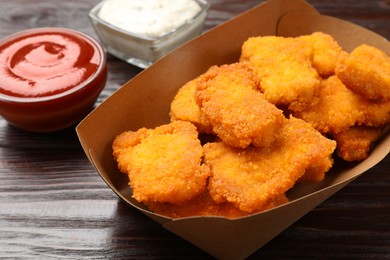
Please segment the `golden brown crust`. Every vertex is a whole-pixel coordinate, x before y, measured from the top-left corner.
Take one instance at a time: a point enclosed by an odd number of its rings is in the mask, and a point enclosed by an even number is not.
[[[316,171],[317,175],[321,174],[321,179],[323,179],[325,173],[332,165],[333,161],[331,157],[336,145],[335,142],[324,137],[307,123],[302,120],[294,118],[290,118],[281,129],[278,138],[273,145],[261,148],[251,147],[244,149],[233,148],[221,142],[217,143],[209,143],[204,145],[205,159],[205,163],[210,167],[211,171],[208,187],[211,196],[218,204],[227,201],[232,203],[242,211],[253,212],[264,206],[267,202],[283,194],[295,184],[305,173],[306,169],[313,165],[323,164],[328,166],[323,168],[322,172]]]
[[[390,57],[380,50],[374,47],[364,44],[362,44],[354,49],[346,59],[339,63],[336,69],[336,75],[345,85],[347,87],[365,99],[376,102],[383,102],[390,101]]]
[[[197,126],[199,132],[208,133],[212,133],[212,127],[203,114],[196,100],[196,90],[198,82],[201,80],[202,76],[198,76],[198,77],[188,82],[181,87],[178,91],[171,104],[170,115],[172,121],[180,120],[192,122],[193,124]]]
[[[222,216],[230,218],[242,217],[269,209],[288,202],[285,193],[298,182],[321,182],[333,164],[333,154],[336,148],[338,156],[347,161],[357,161],[365,159],[386,125],[390,123],[390,92],[387,88],[388,78],[387,56],[373,60],[381,55],[377,50],[363,45],[348,56],[330,35],[317,32],[312,34],[293,38],[271,36],[250,38],[243,44],[240,62],[212,67],[207,71],[182,86],[172,102],[170,111],[171,123],[151,129],[144,128],[119,134],[113,144],[113,154],[121,171],[128,174],[134,198],[148,206],[154,212],[173,218],[196,216]],[[358,64],[359,59],[369,63],[366,70]],[[367,90],[363,88],[369,81],[375,84]],[[204,136],[199,139],[198,132]],[[336,140],[327,139],[327,135]]]
[[[259,147],[270,145],[274,140],[277,132],[285,119],[281,110],[264,99],[263,95],[258,91],[258,83],[247,64],[243,63],[233,63],[235,64],[223,65],[210,70],[202,76],[203,80],[199,81],[197,85],[196,98],[203,114],[213,127],[213,132],[226,143],[232,146],[244,148],[251,144]]]
[[[338,156],[344,160],[349,161],[359,161],[363,160],[367,158],[372,147],[375,142],[380,136],[382,132],[382,128],[376,128],[364,126],[354,126],[340,133],[333,135],[333,137],[337,143],[337,152]]]
[[[313,48],[313,55],[312,66],[316,69],[318,73],[321,77],[326,78],[330,76],[335,74],[336,67],[340,60],[343,60],[348,55],[347,52],[343,51],[341,47],[335,39],[331,35],[320,32],[311,33],[313,34],[298,37],[298,39],[305,41]]]
[[[297,38],[289,38],[274,36],[266,36],[262,37],[250,37],[243,45],[240,60],[241,62],[246,61],[252,64],[255,75],[260,79],[260,87],[265,96],[268,101],[276,105],[286,105],[291,111],[299,111],[315,103],[318,95],[319,87],[319,76],[316,70],[312,67],[313,51],[313,47],[304,41]]]
[[[322,133],[338,134],[357,124],[378,127],[382,127],[390,122],[390,102],[378,103],[368,101],[347,88],[345,86],[335,75],[321,81],[321,86],[319,102],[315,105],[307,108],[307,109],[292,114],[297,117],[309,122],[312,126]]]
[[[176,121],[169,124],[160,126],[154,129],[147,129],[143,128],[135,132],[130,131],[123,133],[116,138],[113,144],[113,153],[115,158],[118,162],[120,170],[128,174],[129,178],[129,184],[132,188],[133,192],[133,196],[137,201],[142,202],[154,201],[161,202],[167,202],[175,204],[181,204],[187,202],[201,193],[205,190],[207,179],[209,175],[209,168],[205,165],[201,163],[203,152],[198,136],[196,128],[192,123],[183,121]]]

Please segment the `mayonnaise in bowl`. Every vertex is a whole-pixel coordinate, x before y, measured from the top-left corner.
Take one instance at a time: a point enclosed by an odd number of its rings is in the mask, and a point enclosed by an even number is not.
[[[101,19],[128,32],[149,37],[159,37],[178,28],[196,16],[201,10],[201,8],[197,2],[193,0],[118,0],[109,0],[103,4],[98,14]]]
[[[210,4],[204,0],[104,0],[92,9],[89,14],[90,19],[99,38],[106,48],[107,52],[129,63],[142,68],[146,68],[175,48],[184,43],[190,40],[202,32],[203,26]]]

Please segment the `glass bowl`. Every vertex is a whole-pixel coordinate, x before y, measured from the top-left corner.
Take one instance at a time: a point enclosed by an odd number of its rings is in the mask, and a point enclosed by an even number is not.
[[[102,7],[108,0],[104,0],[91,9],[89,13],[89,16],[95,30],[100,40],[106,48],[108,53],[131,64],[141,68],[146,68],[165,55],[177,47],[197,36],[202,32],[203,27],[210,5],[206,0],[194,0],[202,8],[194,17],[175,29],[157,37],[153,37],[139,34],[124,30],[100,18],[99,13]]]
[[[0,83],[0,115],[12,125],[22,129],[34,132],[51,132],[60,130],[74,125],[89,113],[95,102],[105,85],[107,78],[106,54],[102,46],[92,38],[78,31],[65,28],[56,28],[41,28],[31,29],[19,32],[0,40],[0,75],[2,79]]]

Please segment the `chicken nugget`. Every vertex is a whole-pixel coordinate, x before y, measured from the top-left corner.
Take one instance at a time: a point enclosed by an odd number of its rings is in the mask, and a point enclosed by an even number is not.
[[[356,124],[377,127],[382,127],[390,122],[390,102],[378,103],[368,101],[347,88],[335,75],[321,81],[321,85],[319,102],[316,105],[309,107],[302,111],[294,112],[293,115],[310,123],[314,128],[323,133],[337,134],[346,130]]]
[[[150,210],[158,214],[173,218],[179,218],[197,216],[219,216],[229,218],[236,218],[246,216],[250,214],[237,208],[231,203],[228,202],[220,203],[219,204],[212,200],[208,192],[206,191],[193,199],[189,202],[185,204],[180,206],[168,203],[160,203],[156,202],[147,204]],[[278,206],[279,206],[288,202],[288,198],[283,194],[265,204],[265,206],[253,213],[261,212]]]
[[[362,44],[354,49],[350,54],[347,59],[337,65],[336,72],[337,77],[345,84],[345,86],[364,98],[371,101],[378,102],[390,101],[390,57],[380,50],[374,47],[364,44]]]
[[[332,154],[336,146],[336,142],[326,138],[307,123],[302,120],[291,117],[280,130],[277,140],[271,146],[259,148],[251,146],[245,149],[234,148],[221,142],[204,144],[205,162],[210,168],[211,174],[209,179],[208,188],[211,196],[218,204],[227,201],[232,203],[242,211],[253,212],[261,208],[270,201],[285,193],[288,190],[304,175],[306,170],[313,164],[317,164],[321,160],[326,161],[327,167],[323,169],[322,175],[329,170],[333,163]]]
[[[135,132],[129,131],[123,133],[116,137],[113,143],[113,154],[118,163],[119,169],[128,175],[134,198],[140,202],[168,202],[174,204],[182,204],[190,200],[205,191],[207,179],[210,173],[208,167],[201,163],[203,152],[196,128],[192,123],[183,121],[177,121],[164,125],[151,129],[142,128]]]
[[[354,125],[359,118],[363,118],[364,114],[359,108],[361,104],[361,99],[351,91],[345,87],[339,79],[335,75],[321,81],[321,85],[319,102],[315,105],[307,108],[305,110],[293,113],[294,116],[302,119],[311,124],[316,129],[322,133],[338,133]]]
[[[305,41],[295,38],[272,36],[265,36],[261,37],[250,37],[242,46],[240,61],[248,61],[253,67],[254,73],[260,80],[260,87],[265,96],[268,101],[278,106],[286,106],[293,111],[298,111],[302,110],[308,106],[316,103],[319,90],[319,75],[312,65],[313,55],[313,47]]]
[[[192,122],[195,126],[196,125],[199,132],[212,133],[212,127],[211,125],[204,116],[196,100],[195,93],[197,84],[201,77],[201,76],[189,81],[181,87],[171,103],[170,115],[171,121],[180,120]]]
[[[259,91],[257,86],[258,82],[254,77],[249,67],[244,63],[236,63],[228,65],[223,65],[207,72],[203,76],[203,81],[198,82],[196,94],[197,100],[203,114],[212,125],[214,133],[225,142],[232,146],[244,148],[251,144],[258,146],[268,146],[273,142],[278,131],[285,118],[282,111],[272,104],[265,100],[263,94]]]
[[[378,128],[363,126],[353,126],[342,132],[334,135],[333,136],[337,143],[337,148],[336,150],[339,157],[347,161],[359,161],[363,160],[367,158],[372,147],[375,142],[380,136],[382,132],[382,128]]]
[[[380,128],[381,127],[385,126],[390,123],[390,100],[386,102],[376,103],[378,102],[370,102],[365,99],[361,98],[361,102],[360,105],[359,110],[362,111],[363,115],[362,117],[358,118],[357,123],[359,125],[363,125]]]
[[[301,40],[305,41],[313,47],[314,54],[312,64],[313,66],[321,77],[326,78],[330,76],[335,74],[336,66],[339,60],[344,59],[348,55],[331,35],[321,32],[315,32],[311,34],[298,37]]]

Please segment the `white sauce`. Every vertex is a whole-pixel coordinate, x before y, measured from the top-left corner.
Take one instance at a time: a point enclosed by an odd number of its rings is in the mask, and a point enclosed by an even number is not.
[[[201,10],[201,6],[193,0],[109,0],[104,2],[98,15],[101,19],[124,30],[137,34],[152,37],[158,37],[179,27],[189,20],[196,16]]]

